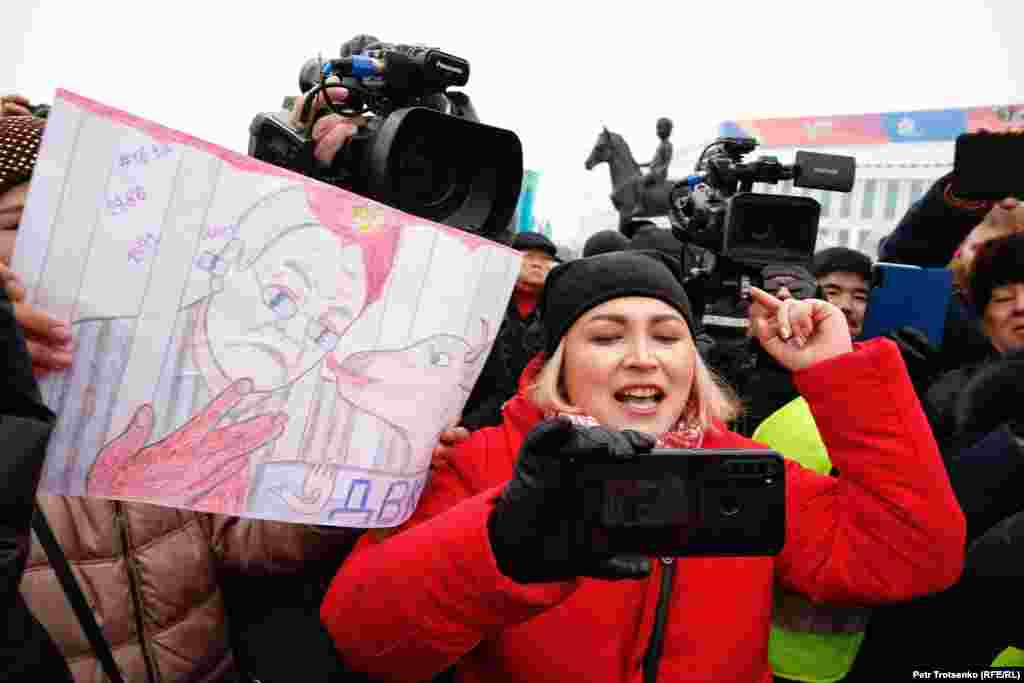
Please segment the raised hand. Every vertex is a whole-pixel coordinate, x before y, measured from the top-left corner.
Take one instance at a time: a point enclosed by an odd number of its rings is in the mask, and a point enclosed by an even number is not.
[[[751,290],[753,303],[750,309],[750,319],[751,331],[765,350],[787,369],[795,371],[853,350],[847,321],[840,309],[825,301],[814,299],[788,299],[783,301],[754,286]]]
[[[86,488],[89,494],[145,500],[166,505],[187,507],[238,477],[246,477],[249,453],[281,436],[288,418],[282,413],[263,415],[223,427],[217,427],[223,417],[251,393],[253,386],[250,379],[241,379],[231,385],[185,425],[159,442],[146,446],[153,429],[154,414],[151,405],[143,405],[136,412],[128,428],[104,447],[88,475]]]

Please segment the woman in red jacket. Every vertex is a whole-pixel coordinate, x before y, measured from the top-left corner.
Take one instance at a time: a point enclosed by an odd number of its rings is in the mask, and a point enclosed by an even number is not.
[[[672,260],[650,252],[616,252],[565,263],[550,272],[541,303],[546,349],[524,372],[519,394],[505,405],[503,425],[478,431],[435,469],[414,517],[390,538],[368,535],[339,570],[320,613],[347,665],[384,681],[423,681],[455,664],[460,681],[644,681],[768,682],[772,679],[767,654],[773,580],[822,602],[869,604],[900,600],[944,589],[958,578],[963,561],[964,521],[896,346],[884,338],[853,347],[845,320],[837,308],[820,300],[780,301],[755,289],[750,324],[764,348],[794,373],[795,383],[810,405],[839,477],[823,477],[788,461],[786,465],[786,544],[777,557],[660,559],[604,555],[575,548],[566,530],[576,513],[563,489],[566,460],[600,447],[616,458],[632,458],[656,447],[753,448],[760,446],[723,428],[735,407],[705,368],[690,337],[690,307]]]

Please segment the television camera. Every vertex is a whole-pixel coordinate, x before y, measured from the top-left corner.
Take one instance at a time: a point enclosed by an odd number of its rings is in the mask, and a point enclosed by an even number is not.
[[[289,111],[257,114],[250,126],[249,154],[264,161],[331,183],[424,218],[493,238],[507,230],[518,200],[523,170],[521,141],[513,132],[480,123],[467,94],[449,89],[467,84],[470,70],[468,61],[431,47],[371,42],[356,52],[331,60],[309,59],[300,71],[299,88],[306,96],[298,119],[311,124],[299,131],[291,125]],[[326,105],[314,118],[332,113],[352,118],[360,127],[327,168],[315,159],[310,105],[319,97]],[[334,103],[325,91],[342,86],[349,92],[343,103]]]
[[[855,175],[854,157],[798,151],[792,165],[781,164],[776,157],[761,157],[751,162],[743,162],[744,156],[754,151],[759,144],[754,138],[722,137],[707,145],[698,160],[694,174],[676,183],[670,191],[670,218],[674,235],[686,244],[694,244],[713,253],[711,263],[701,274],[708,313],[729,315],[728,311],[749,298],[750,285],[760,286],[760,271],[768,264],[808,264],[814,252],[821,210],[820,203],[811,197],[754,193],[754,183],[773,185],[791,179],[796,187],[842,192],[852,191]]]

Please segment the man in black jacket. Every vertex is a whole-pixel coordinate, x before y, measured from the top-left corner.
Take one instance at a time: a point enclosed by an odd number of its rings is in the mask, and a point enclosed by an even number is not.
[[[543,234],[529,232],[517,234],[511,246],[524,254],[519,275],[503,321],[491,351],[463,411],[461,425],[471,431],[501,423],[501,406],[517,392],[520,375],[530,360],[541,348],[539,339],[534,339],[529,330],[537,319],[536,305],[548,273],[556,263],[557,247]]]

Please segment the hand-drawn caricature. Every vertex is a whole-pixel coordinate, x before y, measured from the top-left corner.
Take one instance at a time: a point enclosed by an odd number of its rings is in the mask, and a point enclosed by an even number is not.
[[[282,209],[306,197],[303,187],[291,187],[261,199],[240,218],[238,233],[220,252],[202,251],[195,266],[210,274],[210,293],[188,306],[192,326],[183,341],[210,395],[215,397],[198,415],[174,432],[152,443],[153,405],[140,405],[128,429],[104,446],[89,475],[86,492],[140,500],[181,496],[180,503],[215,512],[237,513],[245,508],[252,453],[279,438],[290,416],[281,411],[291,384],[307,373],[317,370],[368,303],[380,296],[397,240],[397,229],[385,225],[371,238],[313,221],[283,226],[277,222]],[[217,425],[225,416],[230,418],[226,426]]]
[[[26,276],[31,301],[71,325],[76,342],[72,367],[40,384],[47,404],[59,414],[40,487],[41,492],[135,500],[249,517],[365,527],[395,527],[412,513],[426,479],[431,451],[442,428],[457,417],[493,343],[494,327],[519,271],[519,254],[471,233],[430,223],[375,202],[249,158],[64,91],[59,91],[39,156],[38,169],[19,232],[14,267]]]
[[[379,419],[381,431],[390,435],[372,455],[371,467],[399,474],[418,474],[427,469],[429,455],[439,436],[440,428],[463,404],[471,390],[491,341],[488,322],[483,320],[480,341],[476,346],[452,335],[436,335],[404,348],[367,351],[353,354],[340,361],[328,356],[326,365],[334,380],[339,401],[332,419],[322,422],[314,420],[303,442],[303,453],[311,460],[327,457],[331,461],[358,465],[359,451],[350,447],[340,418],[362,413]],[[277,484],[271,490],[297,513],[318,515],[328,506],[334,486],[327,487],[321,482],[326,475],[324,468],[314,467],[307,475],[300,494],[296,494],[285,484]],[[316,426],[329,433],[326,437],[317,433]],[[332,464],[329,471],[337,476],[338,468]]]

